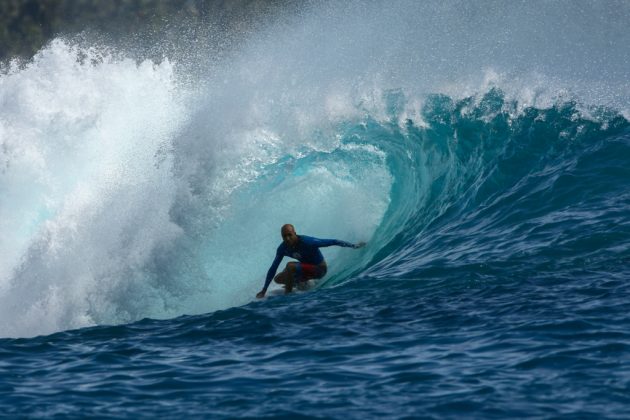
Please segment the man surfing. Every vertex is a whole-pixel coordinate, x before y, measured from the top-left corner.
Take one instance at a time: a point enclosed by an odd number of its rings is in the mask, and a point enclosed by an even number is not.
[[[304,282],[310,279],[320,279],[327,273],[327,265],[319,248],[331,246],[351,247],[356,249],[365,246],[364,241],[356,244],[333,239],[320,239],[303,235],[297,235],[293,225],[289,224],[284,224],[281,229],[281,234],[283,241],[277,248],[275,259],[268,271],[263,289],[255,297],[260,298],[265,296],[267,289],[273,278],[276,283],[284,285],[286,294],[291,292],[294,284]],[[279,265],[284,256],[288,256],[297,260],[300,262],[288,262],[284,271],[275,275]]]

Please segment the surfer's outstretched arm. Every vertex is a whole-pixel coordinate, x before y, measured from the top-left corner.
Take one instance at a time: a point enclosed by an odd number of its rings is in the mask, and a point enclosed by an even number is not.
[[[365,246],[365,242],[360,242],[355,244],[348,242],[335,239],[322,239],[311,237],[301,236],[305,242],[318,247],[326,247],[333,246],[348,247],[357,249]]]

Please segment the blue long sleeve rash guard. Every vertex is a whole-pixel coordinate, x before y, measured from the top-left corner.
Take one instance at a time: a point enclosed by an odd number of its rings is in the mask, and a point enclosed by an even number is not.
[[[317,265],[325,260],[319,248],[331,246],[352,247],[356,246],[351,243],[334,239],[321,239],[298,234],[299,241],[295,248],[290,248],[283,242],[278,246],[275,258],[267,273],[265,284],[263,290],[266,291],[277,270],[280,263],[284,256],[293,258],[303,263]]]

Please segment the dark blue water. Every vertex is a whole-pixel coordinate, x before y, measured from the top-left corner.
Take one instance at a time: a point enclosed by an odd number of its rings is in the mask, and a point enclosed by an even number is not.
[[[121,416],[173,416],[246,417],[280,416],[301,417],[432,417],[576,417],[625,418],[628,401],[628,345],[627,286],[617,279],[603,280],[601,274],[575,272],[571,280],[551,276],[499,278],[470,271],[453,270],[445,277],[418,279],[356,279],[341,288],[268,301],[206,315],[159,322],[147,320],[121,327],[99,327],[27,340],[2,340],[2,379],[4,415]]]
[[[627,2],[555,2],[512,6],[498,2],[437,4],[399,1],[390,6],[379,3],[311,3],[297,16],[289,16],[219,58],[205,57],[202,43],[196,57],[175,57],[158,62],[126,58],[127,54],[58,38],[29,63],[4,65],[0,80],[0,417],[385,418],[628,418],[630,399],[630,134],[627,70]],[[284,296],[278,288],[256,301],[285,222],[295,224],[298,234],[368,242],[361,250],[325,248],[329,275],[309,289]]]

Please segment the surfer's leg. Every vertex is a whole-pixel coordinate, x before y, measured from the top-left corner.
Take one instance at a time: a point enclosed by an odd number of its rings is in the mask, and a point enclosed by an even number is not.
[[[293,286],[296,280],[296,273],[298,266],[299,263],[293,262],[289,262],[286,266],[285,272],[287,272],[287,280],[285,284],[285,293],[287,294],[292,292]]]
[[[274,282],[280,284],[284,285],[287,281],[287,275],[289,274],[284,271],[280,272],[282,273],[275,274],[277,275],[274,278]]]
[[[294,279],[298,263],[294,262],[289,262],[286,266],[285,270],[278,274],[274,277],[274,281],[279,284],[283,284],[285,287],[285,292],[289,293],[293,290]]]

